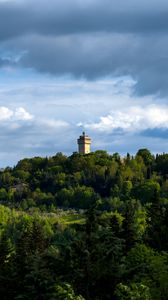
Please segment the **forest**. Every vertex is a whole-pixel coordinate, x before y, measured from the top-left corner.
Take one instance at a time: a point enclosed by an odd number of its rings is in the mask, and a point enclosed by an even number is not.
[[[9,167],[0,170],[0,299],[56,300],[168,300],[168,154],[165,153],[154,155],[147,149],[141,149],[133,156],[127,153],[126,157],[122,157],[117,153],[109,154],[105,151],[101,150],[85,155],[74,153],[68,157],[59,152],[54,157],[36,157],[19,161],[13,168]]]

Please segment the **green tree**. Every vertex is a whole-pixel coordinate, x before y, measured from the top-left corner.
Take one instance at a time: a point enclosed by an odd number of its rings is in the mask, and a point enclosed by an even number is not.
[[[74,291],[70,285],[69,284],[65,284],[63,285],[56,285],[56,286],[55,290],[56,288],[55,294],[53,299],[64,300],[83,300],[85,299],[81,296],[76,296]]]
[[[140,156],[142,157],[145,164],[147,166],[151,165],[154,160],[154,157],[148,149],[145,148],[143,149],[138,150],[137,154],[136,155],[136,156]]]
[[[131,283],[130,285],[126,285],[121,283],[117,286],[115,294],[118,300],[152,300],[150,293],[150,292],[149,288],[145,285],[141,283]]]
[[[150,207],[148,209],[148,222],[147,239],[149,244],[156,249],[162,250],[164,242],[163,232],[164,214],[164,210],[161,201],[160,196],[158,190],[155,190],[152,199],[152,203]]]
[[[137,230],[136,215],[137,211],[139,208],[139,204],[136,200],[132,199],[131,199],[126,202],[124,211],[123,216],[124,217],[123,224],[123,237],[125,240],[125,247],[126,251],[129,251],[135,244],[138,240],[139,238]]]
[[[135,197],[141,200],[141,202],[145,203],[148,202],[152,202],[152,201],[155,196],[156,191],[158,194],[160,190],[160,186],[159,183],[154,181],[151,179],[152,180],[147,180],[144,182],[138,185],[134,186],[133,193],[134,197]]]
[[[0,191],[0,201],[4,202],[5,200],[7,203],[8,199],[8,194],[5,188],[1,188]]]

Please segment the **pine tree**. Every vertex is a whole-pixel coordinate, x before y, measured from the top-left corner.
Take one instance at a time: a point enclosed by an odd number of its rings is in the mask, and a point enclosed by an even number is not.
[[[130,250],[133,247],[137,240],[137,235],[135,223],[136,220],[135,215],[138,205],[137,201],[133,199],[127,201],[125,207],[125,211],[123,215],[124,219],[123,224],[123,237],[125,240],[125,246],[126,252]]]
[[[150,246],[156,249],[161,250],[162,250],[162,244],[163,232],[164,214],[163,205],[162,207],[159,191],[157,190],[155,190],[152,199],[152,203],[150,207],[148,209],[148,223],[147,236],[147,240]]]

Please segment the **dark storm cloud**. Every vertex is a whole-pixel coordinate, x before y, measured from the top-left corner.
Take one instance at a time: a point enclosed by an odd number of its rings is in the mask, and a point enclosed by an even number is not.
[[[123,34],[96,33],[98,34],[81,35],[70,35],[57,37],[31,36],[27,37],[27,40],[20,38],[17,42],[20,48],[25,49],[29,49],[27,55],[24,55],[20,62],[21,66],[35,69],[41,72],[50,73],[54,75],[71,74],[77,77],[84,77],[93,80],[94,78],[101,77],[108,75],[116,76],[131,75],[137,82],[135,86],[135,91],[140,94],[147,94],[158,93],[163,95],[168,92],[168,37],[162,36],[158,37],[152,36],[145,37],[141,36],[136,36],[129,34],[121,35]],[[10,47],[14,47],[11,43]]]
[[[85,32],[98,31],[132,32],[145,32],[168,31],[168,3],[162,0],[155,4],[153,0],[146,1],[142,1],[138,3],[133,0],[122,1],[124,0],[85,1],[84,3],[81,1],[63,0],[38,1],[35,3],[29,0],[30,1],[10,2],[4,2],[0,4],[0,37],[4,39],[28,33],[53,34],[61,34]]]
[[[19,67],[25,67],[32,68],[40,72],[45,72],[60,76],[61,75],[70,74],[76,77],[84,77],[90,79],[110,75],[114,76],[131,75],[137,82],[135,87],[135,91],[140,94],[152,94],[154,93],[167,94],[168,90],[168,40],[167,36],[168,28],[168,2],[162,0],[157,2],[152,0],[146,1],[136,1],[131,0],[125,1],[119,0],[91,1],[69,0],[55,1],[51,0],[49,3],[46,1],[34,2],[30,1],[14,2],[9,3],[5,2],[0,4],[0,32],[1,46],[4,51],[27,51],[27,54],[22,56],[18,62]]]

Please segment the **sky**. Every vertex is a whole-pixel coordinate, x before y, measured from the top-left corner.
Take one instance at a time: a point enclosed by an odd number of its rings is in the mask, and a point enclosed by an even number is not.
[[[137,1],[133,0],[35,0],[0,0],[0,167],[12,166],[25,157],[44,156],[51,156],[58,152],[70,155],[77,150],[77,138],[84,130],[92,139],[92,151],[103,149],[110,153],[119,152],[123,157],[127,152],[134,154],[141,148],[147,148],[154,154],[168,151],[168,1],[162,0]]]

